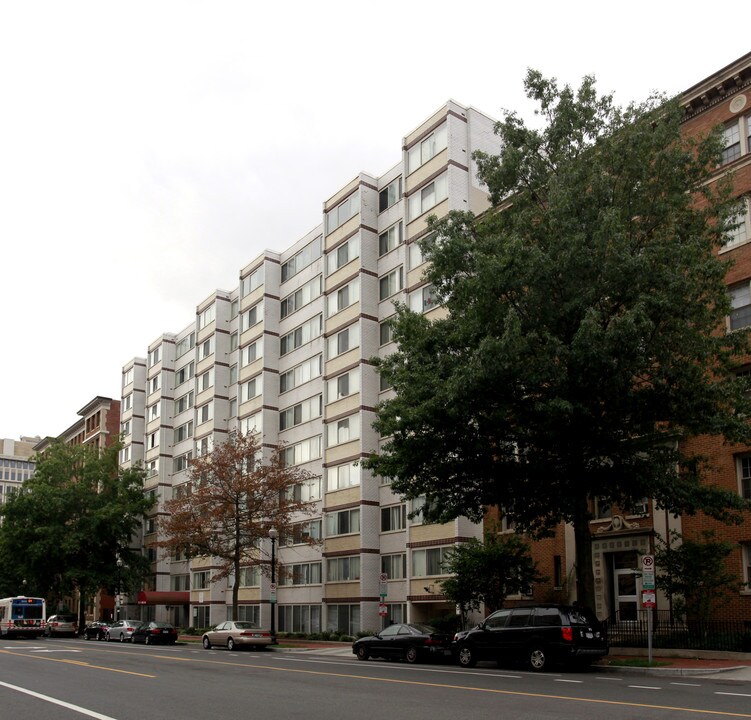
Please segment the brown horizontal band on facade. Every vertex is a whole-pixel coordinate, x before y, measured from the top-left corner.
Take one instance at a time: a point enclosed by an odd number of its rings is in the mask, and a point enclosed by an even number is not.
[[[464,543],[470,541],[470,537],[454,536],[441,539],[412,542],[405,543],[407,548],[414,548],[433,547],[451,544]]]
[[[353,409],[350,409],[346,411],[335,416],[333,416],[324,420],[324,426],[337,421],[343,418],[350,416],[356,412],[368,412],[375,413],[375,407],[361,405]]]
[[[226,606],[226,602],[222,600],[206,600],[203,602],[198,601],[189,603],[194,607],[219,606]],[[208,592],[208,590],[204,591],[188,591],[191,592]]]
[[[431,601],[431,602],[440,601],[444,602],[448,600],[445,595],[437,593],[432,594],[414,595],[407,595],[406,600],[410,602]]]
[[[350,191],[343,195],[339,196],[335,193],[329,200],[333,198],[338,198],[329,205],[329,201],[324,201],[323,208],[324,214],[328,212],[337,207],[349,198],[354,194],[359,191],[361,182],[359,181]]]
[[[325,381],[334,377],[337,377],[343,374],[359,367],[362,361],[360,360],[350,364],[339,370],[335,373],[330,375],[323,375],[323,380]]]
[[[340,505],[324,506],[323,508],[323,512],[334,512],[347,509],[360,507],[361,506],[380,506],[379,501],[363,500],[358,500]]]
[[[325,252],[330,252],[336,249],[347,242],[350,239],[356,236],[360,231],[362,227],[360,224],[356,228],[329,247],[326,247]]]
[[[137,595],[137,605],[186,605],[190,604],[190,591],[139,591]]]
[[[447,165],[455,167],[465,172],[469,172],[469,168],[455,160],[448,160]]]
[[[322,598],[323,603],[332,605],[339,604],[349,604],[363,602],[379,602],[380,598],[376,596],[349,596],[351,597],[333,598]]]
[[[322,557],[329,558],[351,556],[361,554],[380,554],[380,549],[366,548],[354,548],[350,550],[346,550],[322,552]]]
[[[370,457],[362,453],[357,454],[353,455],[340,459],[333,463],[322,463],[323,468],[334,467],[344,464],[357,461],[362,457]]]
[[[374,190],[374,191],[378,192],[378,188],[377,186],[367,182],[363,180],[360,181],[360,186],[363,187]]]
[[[326,297],[351,282],[359,276],[360,272],[357,268],[354,272],[336,284],[324,291],[323,295]]]

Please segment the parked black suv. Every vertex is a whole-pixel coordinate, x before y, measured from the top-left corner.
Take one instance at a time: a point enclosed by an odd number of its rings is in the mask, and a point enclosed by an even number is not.
[[[604,628],[591,611],[571,606],[546,604],[498,610],[490,615],[474,629],[456,633],[452,646],[453,655],[461,666],[473,667],[478,660],[495,660],[501,663],[513,660],[523,660],[532,670],[542,671],[554,663],[572,662],[582,666],[608,654],[608,643]]]

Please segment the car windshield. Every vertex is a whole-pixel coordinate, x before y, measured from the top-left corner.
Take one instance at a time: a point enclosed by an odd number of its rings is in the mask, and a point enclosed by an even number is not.
[[[251,622],[243,621],[235,622],[235,627],[239,629],[258,629],[258,625]]]

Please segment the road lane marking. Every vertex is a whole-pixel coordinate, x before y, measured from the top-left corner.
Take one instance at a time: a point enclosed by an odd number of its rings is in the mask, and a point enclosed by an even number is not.
[[[672,685],[679,686],[698,687],[702,687],[702,685],[697,683],[692,683],[674,682],[669,683]]]
[[[582,684],[583,682],[582,680],[566,679],[561,678],[557,678],[553,681],[558,682],[565,683]]]
[[[28,689],[13,685],[0,681],[1,686],[23,693],[42,700],[74,711],[87,716],[101,720],[116,720],[113,717],[101,714],[91,710],[35,692]]]
[[[651,686],[633,685],[629,685],[626,687],[630,688],[639,689],[658,690],[662,689],[661,687],[657,686]]]
[[[715,694],[720,695],[736,696],[743,697],[751,697],[751,694],[737,693],[724,692],[716,691]]]
[[[42,656],[38,654],[33,655],[15,652],[11,652],[6,650],[0,650],[0,654],[2,654],[45,660],[49,662],[55,662],[84,667],[90,669],[102,670],[115,673],[131,675],[145,678],[156,679],[155,675],[140,673],[109,667],[94,665],[88,663],[84,661],[68,659],[59,659],[50,657]]]

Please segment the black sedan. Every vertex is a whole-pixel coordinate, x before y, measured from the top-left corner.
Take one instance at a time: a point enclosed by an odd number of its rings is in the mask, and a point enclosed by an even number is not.
[[[174,626],[166,622],[154,621],[149,621],[143,623],[134,630],[131,637],[133,643],[143,642],[145,644],[175,644],[177,637],[177,631]]]
[[[440,633],[434,628],[427,625],[412,623],[407,624],[394,624],[386,628],[376,635],[360,638],[353,643],[352,650],[359,660],[366,660],[370,657],[377,657],[397,659],[404,659],[410,663],[431,659],[448,659],[451,655],[451,635]]]
[[[107,630],[110,626],[110,624],[106,622],[96,621],[88,624],[85,628],[83,634],[85,640],[104,640]]]

